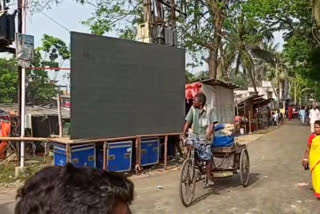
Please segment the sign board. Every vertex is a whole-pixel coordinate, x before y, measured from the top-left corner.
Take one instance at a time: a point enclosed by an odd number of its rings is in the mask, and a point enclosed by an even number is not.
[[[23,67],[28,67],[33,59],[34,55],[34,37],[35,36],[18,33],[16,35],[16,57],[18,60],[18,64]]]

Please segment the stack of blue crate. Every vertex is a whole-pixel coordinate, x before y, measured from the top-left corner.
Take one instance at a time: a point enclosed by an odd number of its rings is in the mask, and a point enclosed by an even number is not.
[[[131,171],[132,161],[132,141],[124,141],[122,142],[118,142],[108,143],[107,155],[108,159],[108,167],[107,171],[120,172]],[[102,169],[103,169],[103,150],[104,149],[100,148],[97,153],[97,168]]]
[[[122,141],[120,142],[116,142],[108,143],[107,152],[106,150],[108,159],[107,161],[108,171],[118,172],[122,172],[131,171],[132,167],[133,157],[132,153],[133,149],[133,141]],[[84,144],[82,145],[71,145],[71,162],[74,166],[79,167],[86,166],[101,169],[103,169],[103,147],[98,147],[94,144]],[[141,146],[141,166],[147,166],[157,164],[159,163],[159,158],[160,142],[159,138],[155,138],[151,139],[142,139]],[[66,147],[65,145],[55,144],[54,147],[54,166],[65,166],[67,162]]]
[[[151,139],[142,139],[141,144],[141,166],[145,166],[158,164],[159,162],[159,151],[160,139],[158,138],[155,138]]]
[[[82,145],[71,145],[71,162],[74,166],[79,167],[81,167],[86,166],[95,168],[96,166],[96,153],[95,144],[84,144]],[[66,147],[65,145],[55,144],[54,145],[54,165],[57,166],[65,166],[67,162]]]

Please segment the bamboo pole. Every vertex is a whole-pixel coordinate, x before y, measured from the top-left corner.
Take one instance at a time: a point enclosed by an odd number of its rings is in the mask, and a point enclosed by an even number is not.
[[[252,132],[251,125],[251,110],[249,110],[249,134],[253,133]]]
[[[246,102],[244,102],[244,115],[242,116],[246,117]],[[247,133],[247,129],[246,124],[247,126],[246,120],[244,123],[245,135]]]
[[[67,163],[71,163],[72,156],[71,153],[71,146],[72,145],[68,144],[66,146],[66,153]]]
[[[62,125],[61,109],[60,94],[60,92],[58,92],[57,97],[57,103],[58,117],[59,133],[59,137],[62,137],[63,136]]]
[[[0,137],[0,141],[19,141],[17,142],[26,141],[24,142],[33,141],[39,141],[37,142],[49,141],[49,138],[45,138],[31,137]]]
[[[139,172],[141,169],[141,137],[136,137],[135,148],[136,146],[136,164],[135,168],[136,172]]]
[[[164,169],[167,169],[167,165],[168,153],[168,136],[165,136],[164,147]]]
[[[108,158],[107,145],[107,141],[104,141],[103,148],[103,170],[107,171],[108,167],[107,165],[108,163]]]

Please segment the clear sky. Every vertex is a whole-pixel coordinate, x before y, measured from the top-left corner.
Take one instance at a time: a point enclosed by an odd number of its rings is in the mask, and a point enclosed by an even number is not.
[[[35,47],[40,45],[43,34],[51,35],[59,38],[66,42],[68,45],[70,41],[70,32],[68,31],[73,31],[89,33],[89,29],[88,26],[82,24],[81,22],[87,19],[93,13],[95,8],[89,5],[82,5],[72,0],[65,0],[60,4],[56,6],[54,4],[51,9],[43,10],[43,13],[38,13],[31,15],[29,14],[27,18],[27,34],[34,35],[35,39]],[[67,71],[60,71],[56,77],[60,84],[65,84],[69,85],[69,82],[63,77]],[[283,44],[282,33],[275,33],[275,43],[280,43],[281,49]],[[70,67],[69,62],[65,62],[63,67]],[[48,73],[52,79],[54,77],[53,72]],[[205,65],[204,67],[199,68],[202,70],[206,69]],[[107,36],[116,36],[111,33]],[[199,69],[195,69],[195,71],[199,70]],[[60,23],[58,24],[54,22],[56,22]],[[59,24],[63,26],[62,28]],[[69,30],[63,29],[65,28]]]

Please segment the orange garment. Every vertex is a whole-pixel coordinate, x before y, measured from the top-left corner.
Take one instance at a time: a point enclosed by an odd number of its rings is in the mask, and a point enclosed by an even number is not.
[[[2,121],[1,126],[1,136],[4,137],[9,137],[11,132],[11,124],[10,122]],[[8,142],[6,141],[2,141],[0,144],[0,160],[4,160],[6,156],[6,149],[8,145]]]

